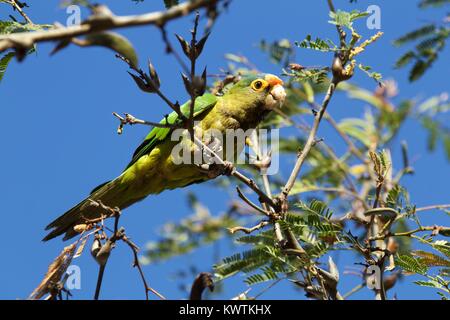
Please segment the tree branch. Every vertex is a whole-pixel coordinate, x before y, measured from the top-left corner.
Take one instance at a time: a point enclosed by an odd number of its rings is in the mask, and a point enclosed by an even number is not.
[[[184,16],[203,7],[207,7],[214,3],[216,3],[221,0],[192,0],[172,7],[166,11],[154,12],[140,15],[120,16],[116,16],[111,13],[106,15],[93,15],[81,24],[62,28],[57,28],[45,31],[29,32],[24,32],[0,36],[0,52],[14,48],[29,48],[37,43],[44,42],[62,40],[108,30],[135,26],[148,25],[153,25],[160,26],[171,20]]]
[[[321,108],[318,113],[316,113],[313,125],[303,150],[299,153],[297,161],[287,182],[286,183],[280,196],[281,203],[283,204],[283,211],[287,211],[287,200],[288,196],[294,185],[300,171],[305,161],[315,142],[316,137],[319,126],[322,119],[326,111],[328,105],[336,89],[336,87],[339,82],[337,79],[333,78],[328,88],[328,90],[322,104]]]

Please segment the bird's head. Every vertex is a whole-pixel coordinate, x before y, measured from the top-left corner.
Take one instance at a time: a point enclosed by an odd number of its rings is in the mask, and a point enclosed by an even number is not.
[[[256,107],[255,111],[266,112],[278,107],[279,109],[283,104],[286,97],[286,92],[283,86],[283,81],[278,77],[272,74],[257,74],[255,75],[249,75],[245,76],[230,89],[229,93],[233,95],[242,102],[246,102],[248,107]]]

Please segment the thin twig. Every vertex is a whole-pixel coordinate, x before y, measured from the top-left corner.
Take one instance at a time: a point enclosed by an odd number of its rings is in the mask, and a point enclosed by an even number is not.
[[[324,113],[324,117],[327,121],[336,131],[339,135],[345,142],[348,146],[351,153],[352,153],[364,163],[368,162],[367,161],[367,160],[351,139],[345,132],[340,129],[338,124],[337,123],[329,113]]]
[[[25,20],[28,24],[33,24],[32,20],[28,17],[28,16],[23,10],[21,6],[18,2],[19,1],[13,0],[3,0],[1,1],[10,4]]]
[[[118,113],[114,112],[112,114],[117,118],[118,118],[121,124],[121,126],[118,131],[121,131],[121,127],[128,124],[128,125],[139,124],[155,127],[162,128],[169,128],[171,129],[182,128],[181,126],[173,124],[167,123],[163,123],[151,122],[137,118],[130,114],[126,113],[125,112],[125,117],[120,116]]]
[[[240,189],[239,187],[236,187],[237,192],[239,197],[252,208],[258,212],[263,214],[266,216],[270,217],[271,215],[270,213],[261,208],[246,197]]]
[[[383,235],[379,235],[369,238],[370,241],[381,240],[388,239],[386,238],[393,237],[409,237],[415,234],[420,232],[442,230],[450,230],[450,228],[447,228],[435,226],[426,226],[424,227],[420,227],[416,229],[405,232],[393,233],[387,233]]]
[[[290,176],[283,189],[282,193],[280,197],[282,203],[286,202],[289,194],[293,187],[300,171],[305,161],[315,142],[316,136],[320,123],[330,101],[335,91],[338,81],[334,77],[330,84],[326,95],[323,101],[321,108],[317,114],[316,114],[312,128],[303,150],[299,153],[297,161],[292,171]],[[287,210],[286,204],[284,210]]]
[[[360,284],[355,287],[345,294],[344,293],[343,299],[346,299],[352,295],[365,287],[365,284],[361,283],[363,284]]]
[[[345,48],[346,46],[346,33],[341,25],[336,24],[336,28],[339,35],[341,49]],[[332,1],[333,0],[327,0],[329,8],[331,12],[336,13],[336,10]]]
[[[450,204],[445,204],[443,205],[435,205],[429,206],[418,208],[415,209],[415,212],[420,212],[432,210],[442,210],[450,208]]]
[[[114,212],[114,229],[113,233],[99,249],[95,256],[96,261],[99,263],[99,270],[95,292],[94,296],[94,300],[98,300],[103,280],[104,272],[111,252],[115,246],[116,241],[120,239],[123,233],[123,229],[119,229],[118,225],[121,213],[119,209],[114,209],[109,207],[105,205],[101,202],[97,201],[98,205],[103,209],[108,212]]]
[[[230,233],[233,234],[237,232],[243,232],[247,234],[250,234],[265,227],[265,226],[269,225],[270,222],[268,221],[261,221],[260,223],[251,228],[242,227],[240,226],[229,228]]]
[[[99,270],[98,274],[96,287],[94,296],[94,300],[98,300],[99,298],[100,291],[103,279],[104,272],[105,270],[106,264],[104,265],[99,266]]]
[[[165,300],[166,298],[161,294],[157,291],[148,285],[141,266],[139,260],[138,254],[139,248],[125,235],[120,239],[123,241],[129,246],[133,253],[134,259],[133,263],[133,267],[137,267],[138,270],[145,289],[146,300],[149,300],[149,296],[148,293],[151,292],[160,298],[160,299]]]

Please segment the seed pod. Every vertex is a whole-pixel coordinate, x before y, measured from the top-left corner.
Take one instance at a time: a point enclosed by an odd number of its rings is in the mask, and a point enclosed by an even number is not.
[[[111,252],[114,246],[113,242],[112,241],[108,239],[103,246],[102,245],[99,251],[98,249],[97,255],[96,253],[95,259],[100,266],[104,266],[109,258]]]
[[[209,32],[201,38],[195,46],[195,58],[198,58],[201,54],[203,50],[205,44],[207,40],[210,35],[210,32]]]
[[[86,224],[78,224],[73,227],[73,230],[78,233],[81,233],[87,230],[88,230],[89,226]]]
[[[98,253],[102,246],[99,235],[97,234],[96,234],[90,250],[92,256],[93,256],[95,260]]]
[[[185,55],[189,58],[191,58],[191,49],[189,44],[184,38],[177,34],[175,34],[176,37],[180,43],[180,44]]]

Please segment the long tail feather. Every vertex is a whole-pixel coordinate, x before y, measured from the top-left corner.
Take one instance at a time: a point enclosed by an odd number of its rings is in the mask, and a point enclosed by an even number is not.
[[[119,190],[118,186],[120,185],[118,179],[117,179],[105,184],[94,190],[89,197],[85,199],[52,222],[46,227],[46,231],[53,229],[48,235],[43,238],[43,241],[47,241],[65,233],[63,240],[67,240],[74,237],[78,234],[74,229],[75,226],[79,224],[84,223],[88,220],[99,218],[102,216],[101,210],[97,209],[92,205],[90,200],[100,200],[107,206],[123,208],[124,204],[118,202],[117,194]]]

